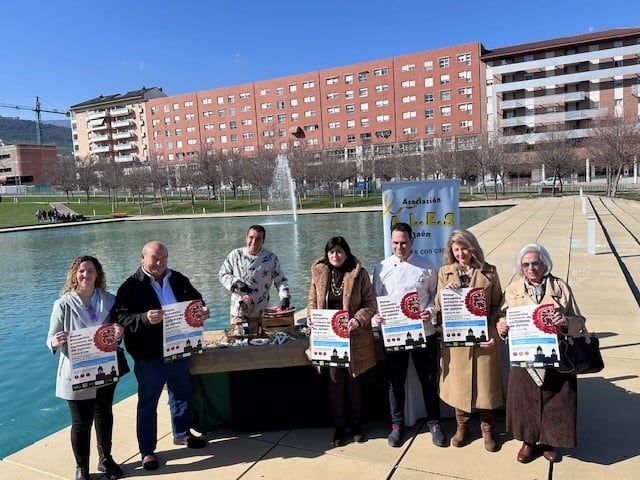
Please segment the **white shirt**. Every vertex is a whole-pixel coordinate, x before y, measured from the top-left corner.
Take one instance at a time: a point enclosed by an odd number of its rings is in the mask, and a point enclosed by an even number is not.
[[[433,316],[435,309],[434,301],[437,285],[437,273],[435,265],[429,260],[412,252],[406,262],[394,255],[383,260],[374,267],[373,278],[373,286],[376,296],[383,296],[399,294],[415,290],[418,294],[422,311],[429,310]],[[429,322],[424,323],[425,335],[429,336],[435,334],[435,327]]]

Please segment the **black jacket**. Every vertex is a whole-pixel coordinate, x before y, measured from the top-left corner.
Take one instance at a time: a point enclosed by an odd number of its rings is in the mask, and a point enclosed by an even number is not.
[[[161,308],[160,302],[151,284],[151,280],[140,267],[137,271],[124,282],[117,291],[116,300],[111,312],[111,317],[125,328],[124,340],[126,348],[134,359],[144,359],[163,358],[163,323],[154,325],[150,324],[147,318],[147,311]],[[188,278],[176,271],[172,270],[169,281],[177,302],[202,299],[201,294],[193,287]]]

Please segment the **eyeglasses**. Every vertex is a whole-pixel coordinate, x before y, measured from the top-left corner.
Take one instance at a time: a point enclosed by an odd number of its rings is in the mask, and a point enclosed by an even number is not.
[[[530,267],[535,268],[537,268],[540,264],[542,262],[538,261],[533,261],[531,262],[523,262],[521,265],[523,269],[526,269]]]

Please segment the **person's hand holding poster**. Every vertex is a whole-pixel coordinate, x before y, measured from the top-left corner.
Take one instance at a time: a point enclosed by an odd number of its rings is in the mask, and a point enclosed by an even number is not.
[[[313,364],[321,366],[329,366],[348,367],[350,362],[350,333],[348,327],[348,323],[350,318],[348,312],[344,310],[311,309],[311,334],[310,338],[311,358]]]
[[[163,322],[163,335],[164,357],[165,361],[170,361],[197,353],[202,353],[203,347],[203,325],[206,317],[203,313],[204,303],[200,300],[192,300],[163,306],[164,317]]]

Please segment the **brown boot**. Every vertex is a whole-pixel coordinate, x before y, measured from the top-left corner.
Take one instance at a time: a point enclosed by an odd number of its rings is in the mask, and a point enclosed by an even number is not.
[[[455,413],[457,424],[457,429],[455,433],[450,442],[452,446],[457,447],[462,447],[468,444],[470,439],[469,422],[471,417],[471,413],[466,412],[457,408],[456,407]]]
[[[497,452],[497,444],[495,439],[493,435],[494,415],[494,410],[480,410],[481,427],[482,435],[484,442],[485,449],[490,452]]]

